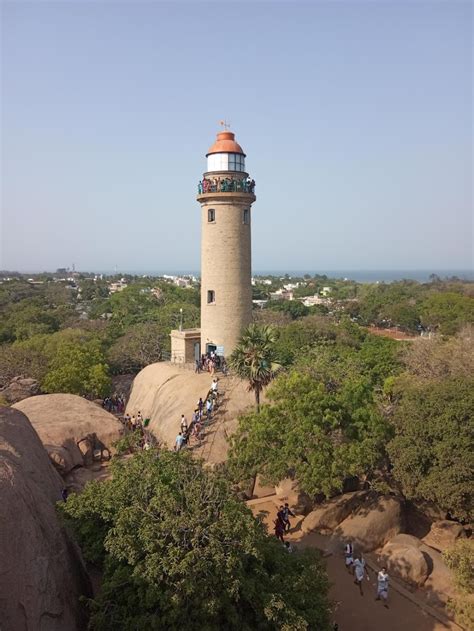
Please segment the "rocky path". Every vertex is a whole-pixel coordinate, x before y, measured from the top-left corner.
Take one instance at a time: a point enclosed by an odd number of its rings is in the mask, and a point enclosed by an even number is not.
[[[304,534],[299,527],[302,516],[292,520],[292,530],[287,537],[296,548],[309,546],[318,548],[324,552],[328,575],[331,582],[330,598],[335,603],[333,620],[339,624],[339,631],[462,631],[459,626],[449,621],[443,622],[432,616],[427,609],[401,586],[398,589],[393,580],[389,596],[389,606],[387,610],[380,601],[375,601],[376,579],[374,571],[369,571],[370,582],[364,580],[364,595],[361,596],[352,576],[347,572],[339,546],[328,537],[317,534]],[[255,515],[260,514],[269,527],[269,532],[276,515],[276,506],[271,498],[250,501],[249,505]]]

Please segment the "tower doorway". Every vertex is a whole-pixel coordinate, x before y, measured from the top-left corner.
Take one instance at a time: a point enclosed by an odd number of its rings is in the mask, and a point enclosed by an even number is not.
[[[217,348],[217,346],[213,344],[206,344],[206,353],[208,354],[212,352],[213,351],[215,352]]]

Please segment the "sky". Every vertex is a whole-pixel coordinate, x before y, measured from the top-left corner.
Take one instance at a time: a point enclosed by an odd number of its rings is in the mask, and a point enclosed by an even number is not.
[[[254,270],[469,269],[473,268],[472,107],[472,3],[448,1],[208,2],[59,2],[3,2],[1,6],[1,185],[1,236],[0,269],[38,271],[74,266],[80,270],[141,271],[200,270],[200,208],[196,200],[197,184],[206,168],[205,154],[215,139],[220,119],[227,119],[247,155],[246,169],[256,181],[257,200],[252,209],[252,262]]]

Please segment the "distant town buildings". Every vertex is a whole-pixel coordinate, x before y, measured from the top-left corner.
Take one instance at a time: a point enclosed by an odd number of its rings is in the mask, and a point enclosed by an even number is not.
[[[108,286],[109,291],[111,294],[116,293],[125,289],[128,285],[126,279],[122,278],[120,280],[110,283]]]

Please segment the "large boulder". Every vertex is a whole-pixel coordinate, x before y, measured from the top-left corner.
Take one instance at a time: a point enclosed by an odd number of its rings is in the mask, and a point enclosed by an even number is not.
[[[279,482],[277,486],[275,487],[276,501],[281,504],[288,503],[290,508],[295,514],[306,515],[311,511],[313,503],[310,497],[300,489],[297,481],[289,478],[287,478]]]
[[[466,533],[462,525],[456,522],[449,520],[441,520],[433,523],[429,532],[423,539],[425,544],[441,552],[453,546],[458,538],[466,537]]]
[[[423,542],[418,538],[412,535],[401,533],[392,538],[389,542],[391,544],[396,544],[405,546],[409,546],[417,548],[421,548],[423,546]]]
[[[21,411],[27,415],[49,454],[52,461],[60,473],[64,475],[76,467],[91,464],[95,457],[100,458],[98,447],[102,444],[109,452],[113,451],[112,444],[119,439],[122,431],[122,424],[114,416],[95,404],[82,397],[68,394],[48,394],[29,398],[17,403],[13,407]],[[98,442],[93,446],[94,440],[87,438],[95,436]]]
[[[337,526],[357,509],[366,499],[368,492],[364,491],[355,491],[357,492],[348,493],[338,496],[327,501],[317,507],[306,516],[302,523],[302,529],[304,533],[319,532],[325,534],[334,530]]]
[[[28,378],[19,376],[13,379],[9,384],[0,390],[0,396],[9,404],[15,403],[29,397],[34,396],[40,393],[40,386],[38,381],[32,378]]]
[[[405,520],[402,500],[392,496],[379,496],[369,494],[365,500],[352,514],[340,523],[334,532],[342,538],[354,542],[362,551],[371,551],[381,547],[404,529]]]
[[[78,550],[68,538],[56,516],[55,503],[61,499],[62,481],[52,465],[37,434],[24,414],[11,408],[0,408],[0,557],[1,561],[0,582],[0,628],[6,631],[80,631],[86,627],[86,621],[79,600],[81,595],[91,596],[90,585]]]
[[[144,418],[150,418],[149,429],[160,442],[172,448],[179,430],[181,414],[185,415],[189,423],[200,397],[205,398],[211,386],[212,376],[205,372],[198,374],[179,365],[166,362],[158,362],[147,366],[135,377],[126,409],[127,414],[136,415],[139,410]],[[206,437],[201,448],[193,446],[193,452],[211,465],[226,462],[229,443],[228,439],[238,428],[238,416],[247,410],[255,408],[254,394],[248,391],[247,382],[235,377],[218,375],[221,404],[214,416],[211,425],[205,432]]]
[[[424,584],[429,574],[429,567],[425,556],[419,546],[397,542],[397,536],[383,547],[380,557],[380,562],[387,567],[389,573],[393,574],[412,585],[416,586],[420,586]],[[418,541],[421,546],[421,541]],[[399,537],[404,535],[397,535]]]

